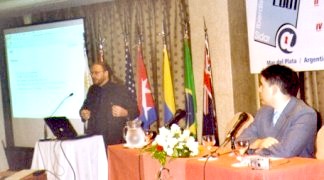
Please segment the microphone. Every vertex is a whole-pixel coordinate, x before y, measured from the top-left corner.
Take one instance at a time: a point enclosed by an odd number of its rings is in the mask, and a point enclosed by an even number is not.
[[[177,109],[174,116],[173,117],[165,126],[165,127],[170,128],[172,124],[178,123],[181,119],[185,117],[187,113],[186,111],[181,109]]]
[[[49,117],[53,117],[54,113],[58,110],[65,101],[65,100],[74,95],[74,93],[71,93],[63,99],[58,105],[54,111],[53,111]],[[45,126],[47,126],[45,122],[44,125],[44,139],[46,140],[48,135],[47,131],[47,127]]]
[[[231,139],[231,138],[235,136],[241,125],[247,120],[248,120],[248,114],[244,112],[242,112],[238,118],[238,119],[235,123],[230,131],[229,130],[224,141],[220,146],[221,147],[225,146]]]
[[[54,114],[61,106],[65,101],[65,100],[74,95],[74,93],[71,93],[63,99],[56,108],[51,114],[49,117],[52,117]]]

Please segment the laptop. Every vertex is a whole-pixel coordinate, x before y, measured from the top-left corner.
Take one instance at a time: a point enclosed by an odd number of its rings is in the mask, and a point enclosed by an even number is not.
[[[62,116],[63,117],[48,117],[44,118],[45,121],[47,125],[51,130],[54,136],[59,140],[61,140],[74,139],[78,137],[78,135],[77,133],[70,122],[67,118]]]

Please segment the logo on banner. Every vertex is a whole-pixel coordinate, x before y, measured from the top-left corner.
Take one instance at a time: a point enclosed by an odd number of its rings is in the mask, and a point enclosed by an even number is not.
[[[297,35],[296,31],[298,16],[300,0],[276,0],[270,1],[262,0],[258,0],[257,10],[256,15],[256,19],[254,35],[254,40],[261,43],[271,46],[275,47],[279,47],[280,50],[285,53],[292,53],[297,42]]]
[[[289,27],[285,27],[280,30],[278,36],[278,45],[282,52],[287,53],[292,53],[293,51],[294,46],[296,45],[297,37],[296,33],[293,28]]]

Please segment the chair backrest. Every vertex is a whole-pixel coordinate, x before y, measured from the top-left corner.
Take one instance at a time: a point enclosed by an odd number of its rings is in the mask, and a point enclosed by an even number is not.
[[[247,113],[246,114],[248,115],[248,119],[240,125],[240,126],[236,134],[235,133],[235,138],[237,138],[242,132],[242,131],[246,128],[253,122],[254,118],[251,114]],[[243,112],[240,112],[236,113],[227,125],[226,130],[225,128],[226,136],[230,130],[231,132],[231,130],[238,120]],[[225,150],[226,149],[230,149],[231,148],[231,144],[230,142],[224,145]]]
[[[321,159],[324,160],[324,126],[322,126],[318,132],[317,135],[315,145],[315,152],[316,152],[315,156],[317,159]]]

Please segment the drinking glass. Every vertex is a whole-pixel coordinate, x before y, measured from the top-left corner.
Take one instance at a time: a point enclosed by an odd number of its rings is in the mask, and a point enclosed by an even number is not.
[[[248,151],[249,145],[250,145],[249,140],[237,140],[235,143],[235,149],[241,157],[242,156],[246,153],[247,149]]]
[[[213,146],[214,146],[216,142],[215,137],[214,135],[203,135],[202,138],[202,143],[204,147],[208,150],[208,155],[211,155],[211,150]]]
[[[143,131],[145,132],[145,144],[149,144],[152,143],[152,142],[156,136],[158,134],[154,131],[148,130]]]

